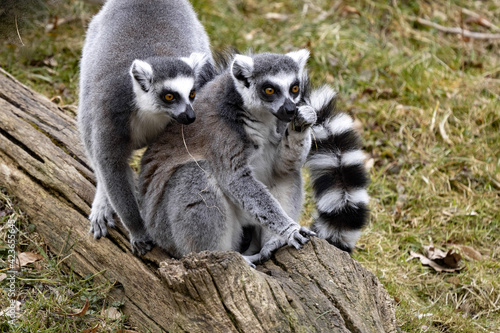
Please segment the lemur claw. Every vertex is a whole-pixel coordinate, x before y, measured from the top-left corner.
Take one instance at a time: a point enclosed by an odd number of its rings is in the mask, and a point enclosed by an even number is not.
[[[299,231],[301,235],[308,237],[312,237],[311,236],[317,237],[317,234],[309,229],[305,227],[301,227]]]
[[[131,238],[130,243],[131,243],[132,251],[133,254],[136,254],[141,256],[144,255],[152,249],[154,245],[153,241],[147,235],[139,238]]]

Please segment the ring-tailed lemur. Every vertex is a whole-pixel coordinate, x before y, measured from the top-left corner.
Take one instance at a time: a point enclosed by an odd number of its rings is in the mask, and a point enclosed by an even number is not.
[[[140,178],[141,205],[147,228],[157,245],[165,249],[174,257],[180,257],[188,253],[206,250],[240,250],[244,226],[256,226],[250,247],[246,254],[257,254],[247,258],[250,264],[263,258],[257,253],[262,249],[274,249],[275,245],[266,242],[279,240],[299,249],[314,233],[296,223],[302,204],[302,180],[300,171],[309,151],[311,139],[309,126],[316,122],[316,112],[307,105],[297,109],[296,103],[301,100],[304,67],[309,54],[306,49],[282,55],[265,53],[252,56],[236,55],[229,69],[205,85],[193,105],[202,126],[188,127],[173,123],[168,126],[165,132],[143,155]]]
[[[356,242],[360,236],[362,227],[367,223],[369,212],[368,208],[369,198],[366,190],[369,180],[364,164],[365,155],[361,149],[361,142],[359,134],[355,131],[353,119],[348,114],[335,111],[336,92],[325,86],[312,92],[307,102],[318,111],[317,123],[312,127],[313,139],[306,165],[310,170],[312,183],[318,216],[312,226],[312,230],[316,232],[320,238],[324,238],[330,243],[345,251],[350,252],[354,249]]]
[[[351,252],[354,248],[357,240],[361,234],[361,229],[367,223],[369,197],[366,190],[369,180],[364,165],[365,156],[361,148],[361,141],[360,137],[353,127],[354,123],[350,116],[335,109],[336,92],[326,85],[314,90],[305,87],[303,99],[299,104],[299,110],[309,105],[317,114],[317,122],[311,127],[312,142],[306,165],[310,168],[311,180],[318,214],[312,226],[312,230],[320,237],[344,251]],[[258,254],[245,258],[251,262],[258,262],[268,259],[273,251],[284,245],[283,240],[272,235],[261,235],[256,236],[261,238],[270,239]],[[256,235],[248,235],[249,231],[245,230],[245,238],[252,238]]]
[[[132,151],[148,144],[158,136],[172,119],[187,125],[195,120],[195,115],[191,105],[195,96],[195,81],[202,66],[211,61],[208,37],[189,2],[184,0],[108,0],[89,25],[81,59],[78,123],[82,139],[97,179],[97,189],[90,215],[91,231],[96,239],[107,234],[107,226],[114,226],[113,217],[114,210],[128,230],[133,251],[142,254],[151,248],[151,240],[146,231],[136,200],[133,173],[128,164]]]

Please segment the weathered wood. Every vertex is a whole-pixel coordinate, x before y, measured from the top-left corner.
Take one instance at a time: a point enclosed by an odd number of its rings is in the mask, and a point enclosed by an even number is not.
[[[155,331],[184,332],[396,332],[393,302],[375,276],[346,254],[322,240],[314,239],[301,250],[283,248],[269,261],[255,269],[251,269],[238,253],[226,252],[207,252],[190,255],[181,260],[166,259],[165,255],[157,249],[143,259],[132,255],[126,235],[122,228],[112,230],[109,238],[94,241],[88,233],[89,223],[87,219],[95,190],[94,178],[81,147],[74,119],[44,97],[30,90],[0,68],[0,185],[7,187],[36,226],[37,230],[54,253],[71,253],[71,260],[64,261],[80,276],[105,271],[95,278],[116,281],[120,287],[114,291],[115,296],[124,299],[126,311],[137,326]]]

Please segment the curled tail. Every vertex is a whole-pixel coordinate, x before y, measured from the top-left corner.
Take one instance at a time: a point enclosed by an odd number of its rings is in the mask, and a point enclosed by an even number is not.
[[[369,196],[366,190],[369,180],[364,164],[365,155],[361,148],[361,138],[354,128],[354,121],[348,114],[335,111],[336,92],[326,85],[311,92],[306,102],[318,111],[317,123],[312,127],[312,146],[306,162],[310,172],[318,216],[313,224],[312,228],[318,235],[337,247],[345,251],[350,252],[354,249],[356,242],[360,236],[362,227],[366,224],[369,216]]]

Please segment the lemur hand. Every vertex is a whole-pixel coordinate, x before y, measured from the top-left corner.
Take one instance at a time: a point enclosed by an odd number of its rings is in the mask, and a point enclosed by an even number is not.
[[[288,245],[292,246],[299,250],[303,245],[309,241],[309,237],[313,236],[317,236],[316,233],[312,231],[295,223],[283,232],[283,236],[287,241]]]
[[[294,131],[301,132],[308,128],[316,123],[317,118],[317,114],[315,110],[311,106],[307,105],[299,106],[298,110],[294,119],[292,122],[292,128]]]

